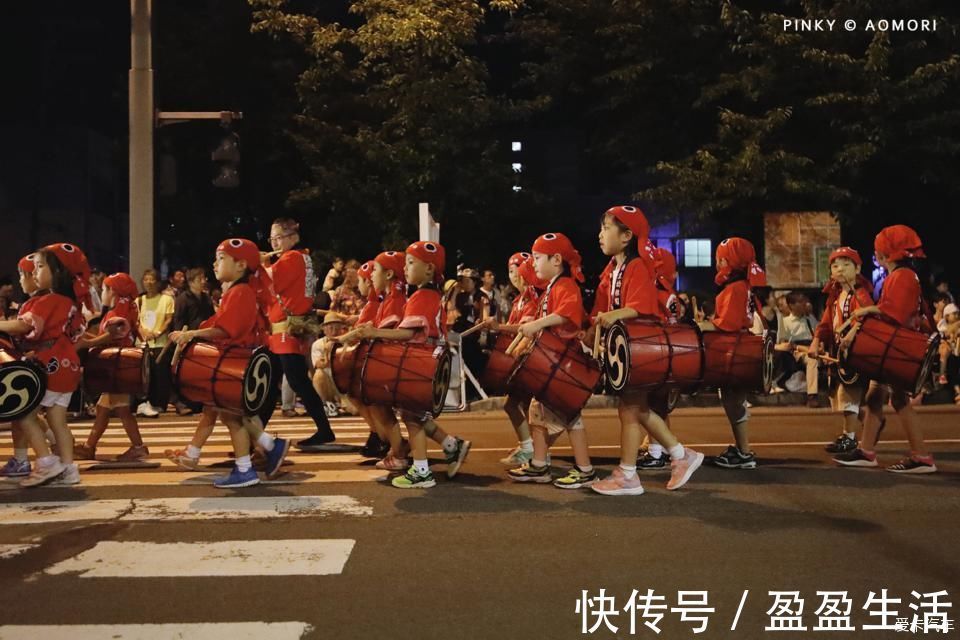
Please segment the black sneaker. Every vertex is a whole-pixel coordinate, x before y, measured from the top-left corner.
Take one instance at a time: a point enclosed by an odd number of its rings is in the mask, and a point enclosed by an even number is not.
[[[844,433],[841,433],[833,443],[826,445],[825,451],[832,454],[846,453],[858,448],[859,443],[856,437],[851,438]]]
[[[455,477],[466,458],[469,452],[471,445],[471,441],[456,438],[456,449],[452,452],[446,454],[447,472],[447,476],[450,480]]]
[[[714,464],[723,468],[738,469],[755,469],[757,465],[755,454],[752,451],[745,454],[738,449],[735,445],[730,445],[725,452],[713,458]]]
[[[332,432],[325,434],[318,432],[306,439],[298,441],[296,444],[297,449],[304,452],[314,452],[326,450],[326,446],[335,442],[336,438]]]
[[[663,452],[659,458],[654,457],[648,452],[644,452],[637,460],[636,464],[638,470],[659,470],[669,468],[670,462],[669,455]]]
[[[389,443],[384,443],[378,435],[378,434],[371,432],[366,442],[360,451],[361,456],[368,458],[383,458],[389,450]]]
[[[866,454],[862,449],[857,448],[852,451],[839,454],[833,457],[833,461],[844,466],[871,467],[878,467],[875,453],[872,458]]]
[[[893,465],[887,467],[886,470],[893,473],[908,474],[925,474],[934,473],[938,470],[931,458],[927,461],[910,456]]]

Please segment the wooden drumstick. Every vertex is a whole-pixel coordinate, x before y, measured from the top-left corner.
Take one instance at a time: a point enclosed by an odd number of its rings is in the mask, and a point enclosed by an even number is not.
[[[469,328],[460,334],[461,338],[465,337],[483,329],[489,326],[489,321],[483,321]]]
[[[524,338],[522,333],[518,332],[514,339],[504,352],[508,355],[514,356],[514,352]]]
[[[181,345],[177,344],[173,355],[171,359],[171,369],[175,369],[180,357],[183,348]],[[157,359],[162,360],[170,346],[175,343],[172,341],[168,341],[167,345],[165,345]],[[181,330],[181,333],[188,330],[188,325],[184,325]]]
[[[598,359],[601,357],[600,352],[602,340],[602,333],[601,328],[598,323],[595,327],[595,336],[593,348],[593,356]]]
[[[825,362],[832,364],[839,364],[839,359],[830,356],[826,354],[817,354],[815,357]],[[809,354],[809,347],[802,345],[797,345],[795,348],[796,351],[805,354]]]

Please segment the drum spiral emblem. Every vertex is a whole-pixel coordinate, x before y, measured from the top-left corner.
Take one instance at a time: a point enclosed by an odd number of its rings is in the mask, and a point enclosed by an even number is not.
[[[27,414],[38,405],[45,391],[45,384],[37,370],[29,366],[16,364],[3,367],[0,371],[0,421],[6,421],[18,419]]]
[[[244,403],[248,411],[255,413],[260,409],[265,401],[270,389],[273,376],[273,367],[269,352],[259,351],[254,353],[248,366],[244,388]]]
[[[765,332],[764,337],[762,382],[762,391],[767,394],[772,387],[775,374],[775,356],[774,343],[771,334]]]
[[[608,382],[612,390],[619,391],[625,387],[628,381],[629,363],[629,346],[627,336],[621,326],[615,325],[608,331],[606,343],[606,373]]]

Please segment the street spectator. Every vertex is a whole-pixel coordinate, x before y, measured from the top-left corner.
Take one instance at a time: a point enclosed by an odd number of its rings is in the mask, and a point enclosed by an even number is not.
[[[186,275],[184,270],[180,269],[174,271],[168,280],[167,285],[164,289],[163,293],[176,299],[178,295],[186,289]]]
[[[810,314],[810,301],[806,294],[799,292],[790,292],[785,298],[789,311],[781,320],[781,325],[776,348],[779,354],[778,358],[782,373],[778,380],[778,386],[792,390],[793,385],[792,378],[806,378],[807,405],[812,408],[818,407],[818,395],[819,360],[806,357],[804,352],[796,348],[800,346],[809,346],[813,340],[815,327],[819,321]]]
[[[326,275],[322,287],[322,291],[327,292],[333,291],[336,288],[342,283],[342,275],[344,268],[344,259],[340,257],[335,257],[331,268]]]
[[[358,315],[361,308],[365,302],[359,291],[358,284],[358,273],[356,268],[347,266],[344,270],[344,276],[343,283],[335,289],[331,297],[330,309],[338,313],[348,317]]]
[[[159,275],[156,269],[150,268],[145,271],[142,278],[144,293],[137,298],[139,313],[139,332],[142,344],[150,350],[154,363],[162,349],[167,343],[175,308],[175,301],[171,296],[161,293]],[[166,409],[166,401],[163,397],[162,372],[156,366],[157,375],[151,375],[151,391],[148,398],[137,407],[137,415],[148,417],[156,417]]]
[[[936,288],[936,292],[945,295],[948,299],[949,303],[955,303],[956,301],[949,289],[949,285],[946,280],[941,278],[937,281]]]
[[[205,269],[197,267],[187,271],[185,275],[186,288],[176,296],[173,325],[176,330],[181,330],[185,327],[189,330],[198,329],[201,323],[212,316],[215,312],[213,302],[209,294],[205,291],[208,280]],[[188,415],[202,410],[202,405],[195,403],[190,403],[184,399],[174,394],[173,401],[179,415]]]
[[[18,308],[17,304],[13,298],[14,294],[14,283],[11,277],[7,275],[0,277],[0,320],[16,317]]]

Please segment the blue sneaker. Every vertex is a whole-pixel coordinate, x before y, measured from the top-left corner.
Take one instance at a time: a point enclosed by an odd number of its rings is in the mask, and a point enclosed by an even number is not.
[[[274,448],[270,451],[265,453],[266,463],[265,475],[267,479],[272,479],[280,474],[282,464],[289,450],[290,444],[288,440],[280,438],[274,438]]]
[[[235,466],[228,476],[222,476],[214,480],[214,486],[222,489],[247,487],[258,484],[260,481],[258,474],[252,467],[247,472],[242,472]]]
[[[0,477],[22,477],[29,476],[31,472],[31,465],[29,460],[21,462],[15,458],[10,458],[6,464],[0,469]]]

